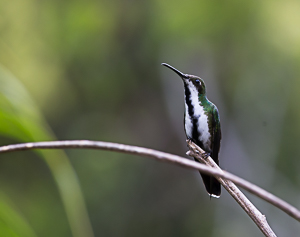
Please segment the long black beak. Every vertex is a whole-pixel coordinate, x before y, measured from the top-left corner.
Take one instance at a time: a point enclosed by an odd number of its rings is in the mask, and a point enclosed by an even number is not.
[[[185,74],[184,74],[175,68],[170,65],[166,63],[164,63],[160,64],[169,68],[179,75],[180,77],[184,79],[188,79],[189,77]]]

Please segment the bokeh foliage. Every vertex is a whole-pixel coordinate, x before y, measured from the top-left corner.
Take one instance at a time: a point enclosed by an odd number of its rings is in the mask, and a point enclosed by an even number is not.
[[[160,62],[167,62],[184,72],[201,76],[207,84],[209,98],[218,106],[221,116],[223,137],[221,149],[221,166],[256,183],[297,206],[300,194],[299,155],[300,107],[300,66],[300,3],[294,0],[258,1],[179,1],[71,0],[58,1],[26,0],[0,0],[0,126],[1,144],[58,139],[88,139],[112,141],[149,147],[181,155],[185,152],[185,139],[182,122],[183,118],[183,87],[178,77],[160,66]],[[8,236],[92,236],[90,225],[96,236],[260,236],[255,226],[226,193],[218,200],[209,200],[197,173],[173,166],[126,155],[86,150],[70,150],[65,153],[61,151],[20,152],[2,155],[0,161],[0,232]],[[271,206],[248,195],[268,219],[278,236],[291,236],[300,231],[297,223]]]

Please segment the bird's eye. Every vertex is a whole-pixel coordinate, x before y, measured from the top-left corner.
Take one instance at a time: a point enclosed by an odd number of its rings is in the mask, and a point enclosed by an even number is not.
[[[199,79],[196,79],[195,82],[196,84],[200,85],[201,84]]]

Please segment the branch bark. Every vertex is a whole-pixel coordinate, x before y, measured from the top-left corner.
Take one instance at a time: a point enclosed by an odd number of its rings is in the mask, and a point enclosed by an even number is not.
[[[143,156],[183,166],[184,167],[198,170],[204,173],[213,175],[216,177],[222,178],[221,184],[225,187],[225,189],[234,195],[233,197],[239,202],[238,199],[243,195],[232,182],[270,203],[285,212],[296,220],[300,221],[300,211],[288,203],[263,189],[237,176],[222,170],[216,165],[211,164],[211,167],[196,162],[179,156],[146,148],[121,144],[99,141],[77,140],[71,141],[59,141],[39,142],[15,144],[0,147],[0,153],[10,152],[23,150],[42,149],[53,149],[84,148],[106,150],[126,153]],[[199,160],[203,151],[193,143],[189,142],[188,144],[190,148],[189,155],[196,156]],[[259,212],[257,220],[259,222],[265,222],[265,217]],[[242,208],[245,210],[251,207],[252,203]],[[276,236],[275,234],[271,235],[265,236]],[[205,160],[210,160],[211,158]],[[234,193],[238,192],[238,194]]]

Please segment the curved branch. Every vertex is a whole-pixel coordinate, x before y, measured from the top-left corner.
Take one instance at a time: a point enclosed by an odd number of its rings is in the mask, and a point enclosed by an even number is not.
[[[38,142],[15,144],[0,147],[0,153],[10,152],[22,150],[41,149],[53,149],[84,148],[106,150],[126,153],[143,156],[176,164],[185,167],[198,170],[204,173],[209,174],[229,180],[230,180],[239,186],[270,203],[285,212],[296,220],[300,221],[300,211],[285,201],[257,186],[237,176],[223,170],[209,167],[194,161],[175,155],[151,149],[134,146],[115,143],[98,141],[80,140],[72,140],[70,141],[58,141]]]

